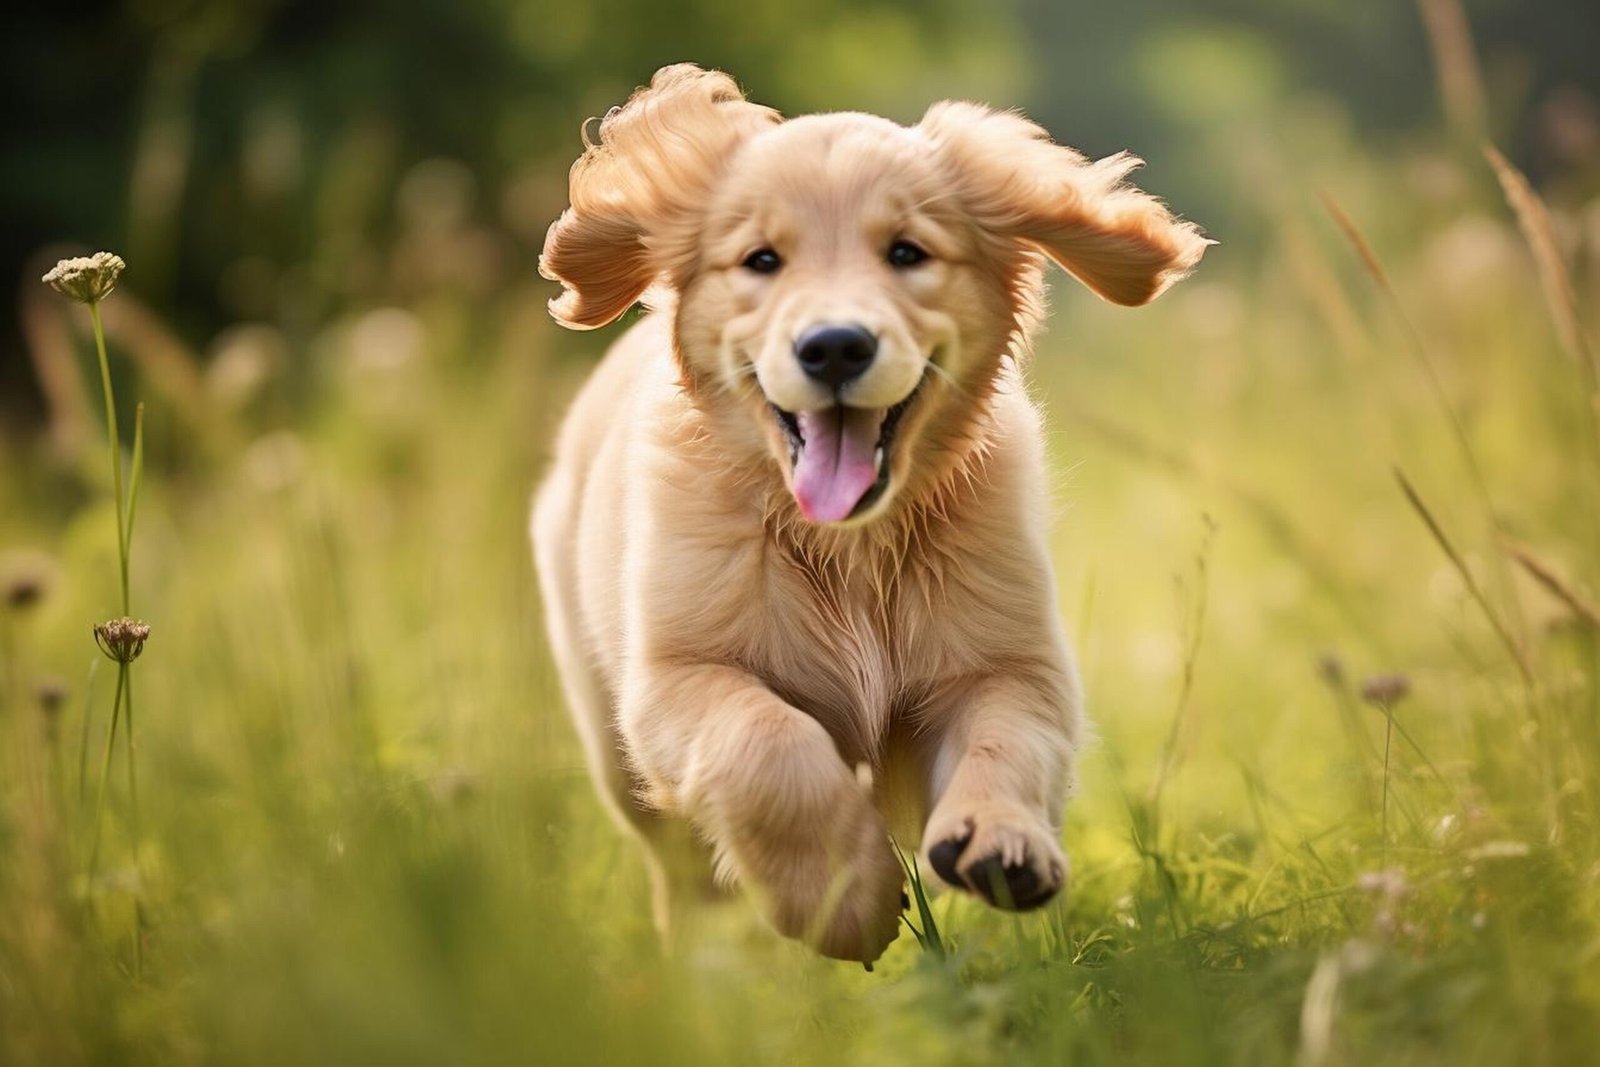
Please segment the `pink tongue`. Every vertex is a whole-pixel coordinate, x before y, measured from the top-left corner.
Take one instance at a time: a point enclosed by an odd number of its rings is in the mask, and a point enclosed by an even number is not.
[[[847,518],[877,479],[875,452],[884,414],[881,410],[857,409],[838,406],[822,412],[802,412],[797,415],[801,436],[804,442],[794,471],[793,492],[803,515],[812,522],[833,522]]]

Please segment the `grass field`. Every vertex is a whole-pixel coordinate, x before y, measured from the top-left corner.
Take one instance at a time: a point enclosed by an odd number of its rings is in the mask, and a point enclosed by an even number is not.
[[[1600,616],[1600,474],[1593,358],[1561,285],[1591,298],[1600,242],[1594,211],[1560,220],[1560,254],[1536,253],[1476,148],[1348,166],[1326,184],[1300,174],[1253,208],[1266,244],[1216,248],[1196,277],[1144,312],[1113,310],[1061,283],[1031,374],[1048,416],[1056,475],[1059,599],[1080,650],[1097,730],[1064,833],[1076,880],[1057,905],[1019,919],[946,896],[933,903],[948,959],[903,935],[874,973],[818,959],[763,932],[743,906],[727,909],[689,951],[664,958],[650,929],[644,870],[593,800],[547,658],[524,529],[526,506],[558,414],[607,338],[563,335],[542,316],[549,289],[532,279],[491,296],[443,286],[296,337],[244,331],[202,372],[161,353],[117,303],[137,300],[139,263],[105,304],[127,449],[133,399],[147,402],[145,470],[132,546],[132,612],[153,627],[137,678],[137,830],[120,736],[108,779],[103,847],[91,874],[95,805],[116,670],[96,652],[89,626],[119,613],[114,510],[100,432],[0,436],[0,546],[9,605],[0,618],[0,1063],[936,1062],[1565,1064],[1600,1061]],[[40,287],[41,307],[72,326],[70,357],[89,412],[100,402],[86,318]],[[56,712],[43,711],[39,686],[54,678],[66,693]]]

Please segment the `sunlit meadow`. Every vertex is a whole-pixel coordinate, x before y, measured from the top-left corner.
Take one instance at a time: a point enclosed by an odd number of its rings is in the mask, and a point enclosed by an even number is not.
[[[1050,325],[1029,366],[1052,441],[1058,598],[1080,652],[1096,729],[1064,831],[1074,884],[1043,913],[1009,917],[947,895],[931,903],[948,955],[926,951],[908,929],[872,974],[776,940],[738,903],[709,918],[695,943],[664,955],[650,925],[643,866],[594,801],[547,656],[525,531],[527,506],[558,416],[608,338],[561,334],[543,314],[552,287],[514,269],[464,166],[435,159],[405,175],[390,245],[320,266],[398,279],[382,301],[232,327],[200,347],[142,299],[138,256],[103,304],[123,463],[132,462],[135,402],[146,405],[129,600],[151,631],[139,662],[136,748],[105,760],[118,666],[99,651],[90,627],[125,614],[95,346],[86,309],[29,275],[20,299],[50,419],[0,442],[0,1063],[938,1062],[1559,1064],[1600,1061],[1600,433],[1592,309],[1600,278],[1600,202],[1567,195],[1549,205],[1484,143],[1468,99],[1426,140],[1371,150],[1326,100],[1238,99],[1234,119],[1214,122],[1211,185],[1233,188],[1250,240],[1222,239],[1195,277],[1138,313],[1103,305],[1057,277]]]

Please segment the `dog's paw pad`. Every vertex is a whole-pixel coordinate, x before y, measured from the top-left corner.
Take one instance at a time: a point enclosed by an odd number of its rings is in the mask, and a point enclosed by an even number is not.
[[[1006,865],[998,854],[992,854],[971,864],[967,870],[965,882],[993,906],[1009,910],[1024,911],[1035,909],[1047,903],[1058,891],[1061,881],[1059,877],[1049,880],[1043,879],[1031,864]]]

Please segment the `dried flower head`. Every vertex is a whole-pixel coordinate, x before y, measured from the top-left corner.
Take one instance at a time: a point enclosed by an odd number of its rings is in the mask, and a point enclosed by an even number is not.
[[[79,257],[62,260],[43,276],[43,281],[61,294],[80,303],[93,304],[103,299],[113,291],[126,265],[122,258],[112,253],[102,251],[88,257]]]
[[[150,626],[140,621],[124,617],[96,625],[93,630],[97,642],[103,653],[116,662],[127,664],[138,658],[150,633]]]
[[[58,717],[62,711],[69,694],[68,685],[62,680],[55,677],[48,677],[37,681],[35,688],[35,697],[40,708],[47,718],[52,720]]]
[[[59,738],[61,716],[69,693],[66,683],[59,678],[50,677],[39,680],[35,685],[34,696],[44,721],[45,737],[53,745]]]
[[[53,569],[48,557],[30,551],[17,551],[0,555],[0,603],[9,609],[20,611],[33,607],[49,592]]]
[[[1363,891],[1391,901],[1395,901],[1406,895],[1409,890],[1409,884],[1404,871],[1398,868],[1385,869],[1362,872],[1357,878],[1357,887]]]
[[[1344,662],[1336,652],[1331,651],[1323,653],[1319,658],[1317,665],[1318,673],[1325,683],[1334,688],[1339,689],[1344,688],[1346,680],[1346,672]]]
[[[1360,692],[1363,699],[1369,703],[1384,707],[1392,707],[1404,699],[1410,693],[1410,680],[1405,674],[1394,673],[1371,676],[1362,682]]]
[[[31,607],[41,599],[44,593],[44,585],[41,575],[23,573],[7,576],[0,590],[0,595],[7,607],[17,611]]]

